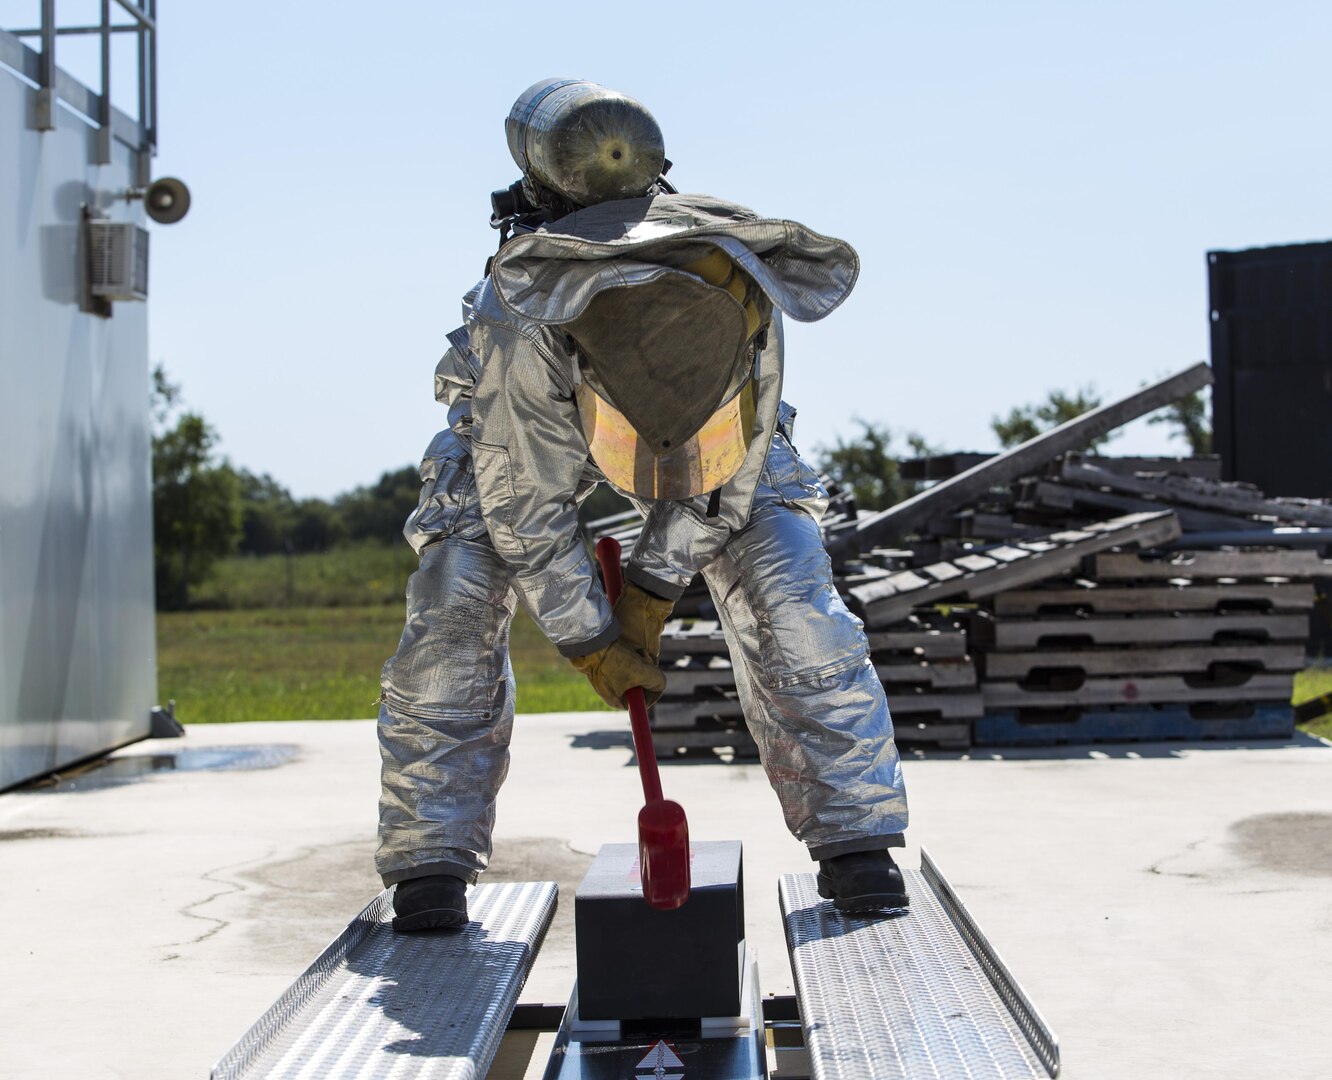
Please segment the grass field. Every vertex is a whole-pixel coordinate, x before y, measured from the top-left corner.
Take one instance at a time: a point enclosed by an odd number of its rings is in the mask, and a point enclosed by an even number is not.
[[[191,600],[205,610],[158,614],[159,700],[176,699],[180,717],[187,722],[356,718],[376,715],[379,669],[396,646],[402,627],[405,583],[417,560],[405,543],[345,545],[323,554],[230,558],[217,563],[208,581],[194,590]],[[584,680],[557,652],[520,608],[511,635],[519,711],[528,713],[606,708]],[[1332,664],[1322,664],[1297,675],[1293,700],[1297,703],[1332,692]],[[1311,733],[1332,739],[1332,716],[1302,726]]]
[[[379,668],[395,649],[403,624],[403,604],[158,613],[159,701],[176,700],[178,718],[187,723],[263,720],[368,718],[377,714]],[[512,632],[512,656],[518,687],[516,706],[523,713],[605,708],[584,679],[555,650],[525,614],[519,613]]]
[[[223,609],[286,607],[345,607],[381,604],[401,606],[408,576],[416,569],[417,558],[404,541],[389,545],[367,542],[340,546],[326,552],[293,555],[235,556],[219,561],[212,569],[206,582],[191,589],[191,605],[198,608]]]

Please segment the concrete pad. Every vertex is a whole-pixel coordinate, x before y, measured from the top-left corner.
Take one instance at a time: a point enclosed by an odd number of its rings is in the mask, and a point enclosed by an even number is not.
[[[906,767],[914,823],[904,861],[914,866],[923,842],[1061,1039],[1068,1078],[1332,1076],[1332,1044],[1323,1031],[1326,992],[1332,984],[1332,747],[1302,736],[1286,744],[1160,744],[912,758]],[[197,725],[184,740],[143,743],[114,755],[115,769],[140,776],[109,784],[106,768],[67,784],[0,795],[0,1078],[51,1076],[166,1078],[201,1075],[379,889],[372,865],[378,761],[372,721]],[[633,842],[640,792],[621,715],[586,713],[518,717],[510,778],[501,797],[492,880],[558,880],[565,899],[523,998],[563,1002],[573,981],[572,890],[602,842]],[[745,846],[747,919],[766,993],[792,992],[776,898],[777,875],[814,869],[801,846],[785,833],[774,795],[757,765],[688,762],[663,768],[665,793],[685,805],[695,839],[740,839]]]

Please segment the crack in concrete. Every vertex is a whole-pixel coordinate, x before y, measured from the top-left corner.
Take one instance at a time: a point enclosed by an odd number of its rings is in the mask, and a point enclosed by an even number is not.
[[[1153,863],[1146,868],[1146,872],[1159,876],[1164,876],[1182,878],[1189,880],[1198,880],[1205,879],[1208,875],[1202,872],[1172,871],[1162,869],[1165,863],[1181,858],[1196,851],[1207,840],[1204,838],[1188,843],[1185,847],[1184,851],[1166,856]]]
[[[200,944],[219,933],[231,924],[229,920],[198,913],[193,909],[202,907],[222,897],[246,891],[246,885],[242,882],[221,880],[214,875],[235,872],[256,864],[262,865],[272,860],[276,852],[271,848],[263,857],[209,870],[201,874],[201,879],[225,887],[200,900],[193,902],[178,910],[179,915],[217,924],[195,937],[187,940],[163,943],[159,947],[163,949],[182,948]],[[179,952],[165,955],[163,960],[180,958]]]

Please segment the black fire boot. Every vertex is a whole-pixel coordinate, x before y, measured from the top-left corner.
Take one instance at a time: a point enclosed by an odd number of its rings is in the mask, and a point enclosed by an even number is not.
[[[393,930],[400,933],[436,929],[449,929],[464,926],[468,920],[464,880],[448,875],[433,875],[401,881],[396,886],[393,902],[395,914],[392,924]]]
[[[832,900],[839,911],[860,912],[908,906],[909,902],[902,876],[888,850],[849,853],[821,861],[817,882],[818,892],[821,897]]]

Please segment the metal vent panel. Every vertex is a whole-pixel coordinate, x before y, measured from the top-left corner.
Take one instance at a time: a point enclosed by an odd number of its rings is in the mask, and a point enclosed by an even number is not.
[[[92,295],[111,300],[146,300],[147,294],[149,233],[134,223],[93,221],[88,223],[89,263],[89,285]]]

